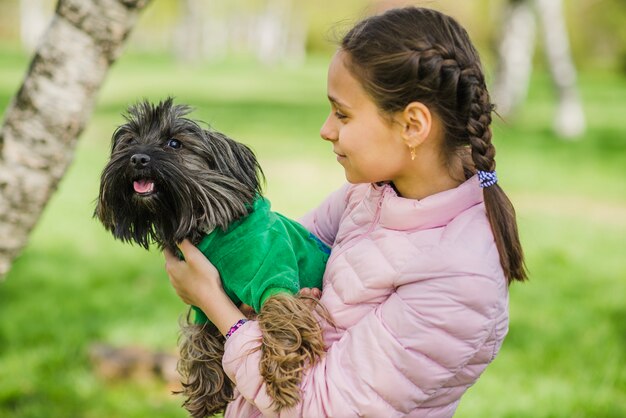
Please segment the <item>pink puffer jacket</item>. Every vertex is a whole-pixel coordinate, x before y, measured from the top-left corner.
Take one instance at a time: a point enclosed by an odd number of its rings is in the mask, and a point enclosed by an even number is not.
[[[497,353],[508,330],[508,289],[482,200],[482,192],[474,176],[458,187],[417,201],[398,197],[390,185],[349,185],[334,193],[317,209],[301,220],[306,227],[333,247],[324,278],[322,302],[334,318],[337,329],[324,324],[328,354],[303,377],[302,402],[294,409],[281,412],[280,417],[367,417],[380,418],[403,417],[452,417],[462,395],[477,379]],[[257,323],[252,321],[247,323],[227,341],[223,364],[227,373],[237,386],[238,396],[227,408],[225,418],[274,417],[259,371],[259,351],[247,354],[259,345],[260,333]]]

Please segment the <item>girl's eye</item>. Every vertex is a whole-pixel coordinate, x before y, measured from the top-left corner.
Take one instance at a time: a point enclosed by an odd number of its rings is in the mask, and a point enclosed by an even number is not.
[[[169,139],[167,143],[167,146],[174,149],[180,149],[182,145],[181,142],[175,139]]]
[[[347,118],[347,116],[337,111],[335,111],[335,117],[340,120],[342,120]]]

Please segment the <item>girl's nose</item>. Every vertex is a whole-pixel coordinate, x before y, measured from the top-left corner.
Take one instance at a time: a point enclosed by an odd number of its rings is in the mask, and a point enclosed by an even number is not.
[[[322,139],[329,141],[335,141],[337,138],[337,134],[336,129],[335,129],[331,120],[331,116],[329,114],[329,116],[326,120],[322,126],[320,130],[320,135]]]

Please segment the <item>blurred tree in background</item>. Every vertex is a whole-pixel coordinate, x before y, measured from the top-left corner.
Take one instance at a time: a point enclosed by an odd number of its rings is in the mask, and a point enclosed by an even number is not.
[[[555,91],[557,109],[553,123],[554,131],[559,137],[567,139],[579,138],[584,134],[586,122],[577,82],[577,71],[572,61],[568,29],[565,23],[562,0],[508,0],[503,15],[498,38],[497,59],[494,80],[492,84],[492,95],[498,114],[502,116],[512,115],[525,100],[529,89],[535,45],[536,32],[539,32],[543,45],[545,59]]]
[[[298,63],[303,61],[303,54],[329,53],[334,48],[331,42],[337,29],[339,33],[360,17],[384,7],[413,4],[439,9],[456,17],[467,27],[488,63],[492,60],[498,39],[504,8],[509,0],[438,1],[380,0],[320,0],[313,2],[298,0],[236,0],[226,1],[190,0],[159,0],[154,2],[142,18],[131,42],[132,48],[145,51],[166,50],[184,60],[219,60],[231,55],[251,55],[266,63],[285,61]],[[563,0],[575,64],[580,69],[619,69],[626,73],[626,2],[622,0]],[[55,0],[0,0],[0,42],[18,45],[26,49],[33,47],[37,34],[42,32],[54,8]],[[538,53],[535,62],[541,64],[543,59]]]
[[[149,0],[127,0],[123,3],[112,0],[102,0],[98,2],[83,2],[79,0],[60,0],[50,24],[39,42],[23,82],[6,111],[0,130],[0,237],[0,279],[9,270],[12,261],[26,244],[29,235],[72,160],[77,140],[91,116],[98,92],[110,67],[119,56],[129,33],[135,25],[139,14]],[[22,8],[22,19],[35,31],[42,21],[43,12],[25,13]],[[42,5],[41,1],[23,0],[24,6],[38,7]],[[25,45],[32,46],[34,38],[24,37]]]

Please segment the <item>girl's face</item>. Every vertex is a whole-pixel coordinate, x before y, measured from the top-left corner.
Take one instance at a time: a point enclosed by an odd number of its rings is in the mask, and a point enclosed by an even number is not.
[[[320,132],[322,138],[332,143],[338,162],[344,167],[346,178],[350,183],[370,183],[384,181],[393,181],[408,171],[411,160],[409,150],[401,135],[402,126],[383,117],[374,103],[357,80],[353,77],[345,65],[346,53],[339,51],[333,58],[329,66],[327,86],[328,96],[331,106],[331,111]]]

